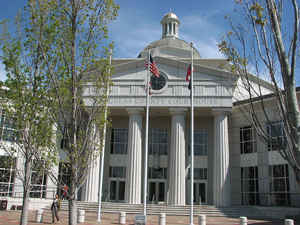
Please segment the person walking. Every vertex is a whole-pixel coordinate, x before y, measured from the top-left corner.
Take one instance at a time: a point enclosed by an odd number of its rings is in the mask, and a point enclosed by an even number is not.
[[[55,221],[55,217],[58,223],[59,221],[59,217],[58,213],[59,205],[59,199],[57,194],[56,194],[54,199],[53,200],[51,207],[52,217],[52,223],[56,222]]]

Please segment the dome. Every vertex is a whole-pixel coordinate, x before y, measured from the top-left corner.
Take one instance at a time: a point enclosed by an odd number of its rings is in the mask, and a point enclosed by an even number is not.
[[[179,28],[180,22],[176,14],[169,12],[163,16],[161,21],[162,29],[162,39],[153,42],[146,46],[143,50],[137,57],[142,58],[147,57],[148,51],[151,50],[152,56],[158,56],[176,58],[191,58],[191,45],[187,42],[178,38],[179,34]],[[194,58],[200,58],[199,52],[193,46],[194,52]]]
[[[155,41],[146,46],[143,50],[139,55],[138,57],[147,57],[147,54],[150,49],[151,51],[152,56],[172,57],[175,58],[190,58],[191,56],[191,48],[190,43],[187,42],[183,40],[176,38],[163,38],[163,39]],[[197,59],[201,58],[199,53],[197,49],[194,47],[194,58]]]

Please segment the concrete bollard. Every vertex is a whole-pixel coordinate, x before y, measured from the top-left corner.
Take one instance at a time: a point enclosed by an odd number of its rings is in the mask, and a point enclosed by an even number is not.
[[[166,225],[166,214],[164,213],[160,213],[159,218],[159,225]]]
[[[199,215],[198,218],[198,225],[206,225],[206,215]]]
[[[42,223],[43,217],[43,210],[42,209],[38,209],[37,211],[36,209],[36,222],[38,223]]]
[[[78,223],[83,223],[85,220],[85,211],[83,210],[78,210],[78,220],[77,218]]]
[[[119,217],[119,224],[126,224],[126,212],[120,212]]]
[[[285,219],[285,221],[284,225],[294,225],[294,221],[291,219]]]
[[[248,223],[247,218],[247,217],[240,217],[240,225],[247,225],[247,221]]]

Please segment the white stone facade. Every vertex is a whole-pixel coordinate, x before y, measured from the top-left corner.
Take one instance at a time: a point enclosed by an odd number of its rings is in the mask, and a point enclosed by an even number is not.
[[[113,59],[114,72],[112,79],[114,84],[111,89],[108,104],[112,126],[108,131],[105,143],[103,184],[102,193],[103,201],[124,202],[131,204],[141,204],[143,200],[145,145],[146,102],[145,81],[148,74],[144,66],[149,48],[161,74],[162,80],[153,80],[150,100],[147,201],[154,203],[165,203],[169,205],[183,205],[190,204],[190,180],[189,176],[190,160],[189,150],[190,146],[190,91],[185,78],[190,59],[191,48],[189,44],[178,38],[180,22],[176,15],[172,13],[166,15],[162,21],[162,39],[149,44],[136,59]],[[285,198],[287,205],[294,206],[299,204],[300,191],[296,184],[293,171],[276,151],[268,151],[268,146],[252,133],[252,150],[247,149],[249,145],[243,143],[243,134],[248,134],[251,125],[244,115],[241,109],[247,110],[247,104],[233,104],[248,97],[237,87],[240,83],[235,75],[226,70],[227,61],[222,59],[202,59],[197,50],[193,48],[195,57],[194,62],[194,165],[194,197],[195,204],[208,204],[220,207],[245,204],[256,205],[271,205],[275,202],[283,202],[276,196],[270,195],[272,185],[272,179],[280,179],[288,184],[288,189],[281,193]],[[92,166],[80,195],[81,201],[98,202],[99,175],[100,160]],[[84,94],[88,96],[93,94],[93,83],[87,83]],[[284,177],[277,178],[273,172],[280,168],[284,170]],[[265,94],[269,93],[270,86],[266,84],[263,88]],[[272,112],[272,101],[268,105],[268,110]],[[278,120],[275,112],[272,119]],[[48,180],[49,187],[54,185]]]

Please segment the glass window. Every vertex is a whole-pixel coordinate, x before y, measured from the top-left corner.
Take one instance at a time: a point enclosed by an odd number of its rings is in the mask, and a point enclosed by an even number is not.
[[[158,77],[154,75],[151,75],[150,81],[151,85],[151,89],[156,91],[159,90],[161,90],[164,86],[165,88],[165,86],[167,82],[165,76],[162,75],[162,72],[160,72],[160,76]]]
[[[12,196],[14,188],[15,174],[16,163],[16,159],[8,156],[0,156],[0,196]]]
[[[197,180],[207,180],[207,168],[194,168],[194,179]],[[190,169],[188,172],[188,179],[190,179]]]
[[[209,130],[205,129],[194,130],[194,155],[197,156],[207,156],[208,154],[208,131]],[[189,156],[190,154],[190,143],[188,146]]]
[[[152,155],[167,155],[168,153],[168,134],[167,129],[157,128],[152,128],[150,132],[149,143],[149,154]]]
[[[287,164],[286,164],[283,164],[279,165],[275,165],[269,166],[270,186],[271,204],[281,206],[290,205],[289,181],[288,166]]]
[[[15,120],[12,118],[8,118],[4,111],[2,109],[0,124],[0,139],[4,141],[7,141],[14,142],[17,140],[18,136],[17,128],[16,127]]]
[[[251,126],[247,126],[245,127],[241,127],[240,130],[240,150],[241,154],[252,153],[256,152],[256,140],[254,130]]]
[[[150,167],[148,170],[148,178],[151,179],[167,179],[167,168],[156,168]]]
[[[126,128],[114,128],[112,129],[111,138],[111,148],[110,153],[113,154],[127,154],[128,140],[128,129]]]
[[[30,197],[35,198],[46,198],[47,184],[47,176],[46,172],[42,169],[41,170],[42,166],[40,166],[36,165],[35,168],[33,168],[31,175],[31,182]]]
[[[241,186],[242,204],[245,205],[258,205],[259,203],[259,189],[258,184],[259,186],[258,179],[258,167],[242,167],[241,170]]]
[[[62,186],[67,185],[65,186],[70,187],[70,178],[71,172],[69,164],[61,162],[59,164],[59,171],[58,180],[60,185]],[[60,196],[64,196],[63,195],[64,190],[59,187],[58,188],[58,194],[59,192]]]
[[[268,143],[268,151],[273,151],[280,150],[284,148],[285,148],[286,143],[286,140],[284,132],[283,124],[280,120],[280,122],[275,122],[267,125],[267,132],[269,136],[269,139],[271,139]]]
[[[110,167],[109,174],[110,177],[113,178],[126,178],[126,167]]]

